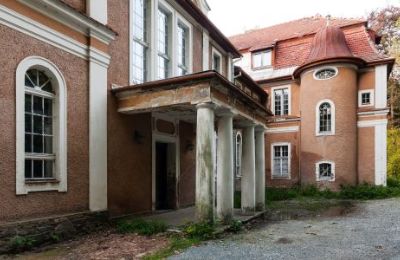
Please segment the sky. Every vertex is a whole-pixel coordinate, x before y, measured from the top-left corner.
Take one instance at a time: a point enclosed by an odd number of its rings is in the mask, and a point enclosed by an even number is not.
[[[355,18],[366,17],[370,11],[390,5],[400,6],[400,0],[307,0],[207,0],[212,10],[209,15],[210,18],[225,35],[230,36],[242,33],[247,30],[257,28],[261,28],[288,21],[319,14],[323,16],[330,15],[334,17],[350,17]]]

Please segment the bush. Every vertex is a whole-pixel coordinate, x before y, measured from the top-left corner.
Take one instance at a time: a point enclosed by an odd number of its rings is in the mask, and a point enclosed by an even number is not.
[[[388,177],[390,178],[394,178],[398,180],[400,180],[400,129],[399,129],[393,128],[395,129],[389,129],[388,131],[387,144],[388,160],[387,164],[388,168]]]
[[[233,222],[231,222],[228,230],[231,232],[236,233],[240,232],[243,228],[243,223],[241,221],[233,220],[231,221]]]
[[[184,231],[185,235],[190,238],[193,239],[206,240],[210,239],[214,237],[215,227],[214,225],[207,222],[201,222],[197,223],[191,223],[186,226],[185,225]]]
[[[118,222],[117,225],[117,231],[120,233],[136,233],[140,235],[144,235],[148,236],[164,232],[167,230],[167,226],[165,223],[158,221],[146,221],[142,219],[135,219],[133,220],[123,220]]]
[[[24,236],[21,236],[17,235],[10,239],[9,244],[11,251],[16,253],[31,249],[32,248],[35,246],[36,242],[36,240],[32,238]]]

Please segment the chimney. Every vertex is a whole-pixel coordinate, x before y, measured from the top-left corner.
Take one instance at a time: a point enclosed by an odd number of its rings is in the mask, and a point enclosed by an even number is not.
[[[105,25],[108,23],[107,1],[108,0],[86,0],[87,2],[86,6],[87,8],[87,14],[92,18],[101,23]]]

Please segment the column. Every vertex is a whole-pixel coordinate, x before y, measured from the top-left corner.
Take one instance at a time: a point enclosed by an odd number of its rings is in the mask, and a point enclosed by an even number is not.
[[[233,114],[229,113],[223,115],[218,121],[218,130],[217,165],[217,215],[218,219],[226,223],[227,223],[232,219],[233,215],[234,200],[233,195],[234,190],[233,167],[233,144],[232,140],[233,132]]]
[[[255,154],[256,176],[256,211],[263,211],[265,208],[265,131],[264,127],[257,127],[255,131]]]
[[[254,136],[255,129],[254,125],[250,125],[243,129],[243,140],[242,169],[241,192],[241,202],[242,212],[245,214],[253,214],[255,210],[255,134]]]
[[[201,221],[214,222],[214,171],[215,167],[214,159],[215,155],[214,148],[215,144],[214,129],[214,105],[210,103],[205,103],[197,105],[197,120],[196,143],[196,214],[197,220]]]

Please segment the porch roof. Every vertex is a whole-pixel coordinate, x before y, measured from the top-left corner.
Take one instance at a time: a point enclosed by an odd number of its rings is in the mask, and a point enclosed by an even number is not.
[[[202,103],[214,103],[222,110],[230,109],[234,113],[263,124],[265,124],[267,117],[273,114],[266,107],[268,94],[253,81],[252,84],[237,85],[229,81],[216,71],[205,71],[203,72],[162,80],[148,82],[141,84],[116,88],[112,90],[118,99],[118,112],[129,114],[170,110],[174,110],[175,112],[188,111],[194,112],[196,105]]]

